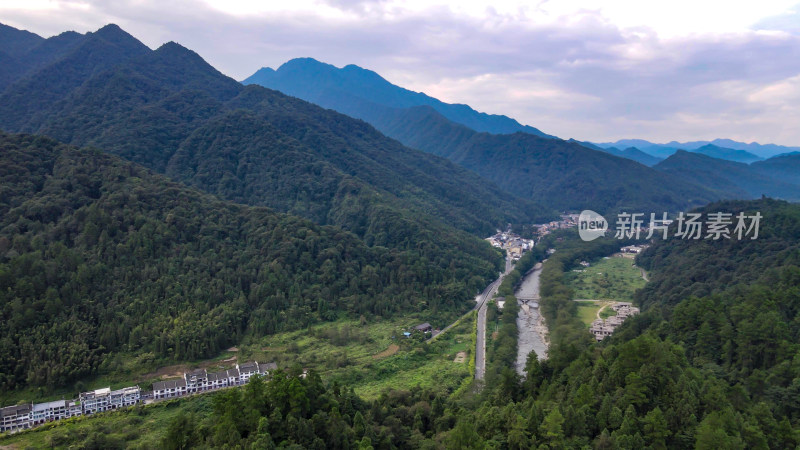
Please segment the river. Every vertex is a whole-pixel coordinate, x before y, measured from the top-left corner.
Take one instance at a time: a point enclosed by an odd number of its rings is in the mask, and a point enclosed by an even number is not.
[[[534,351],[540,360],[547,358],[547,330],[538,308],[532,306],[533,301],[528,301],[529,305],[521,304],[517,320],[518,334],[518,352],[516,366],[518,374],[523,375],[529,352]],[[539,299],[539,279],[541,272],[541,264],[537,264],[535,268],[525,276],[519,288],[515,293],[516,298],[528,298]]]

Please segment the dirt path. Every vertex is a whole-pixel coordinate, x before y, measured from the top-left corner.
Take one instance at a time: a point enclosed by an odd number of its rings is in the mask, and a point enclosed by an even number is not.
[[[596,312],[596,317],[598,320],[601,319],[600,313],[609,305],[608,303],[604,303],[600,309]]]
[[[372,356],[374,359],[378,359],[394,355],[399,350],[399,346],[395,344],[391,344],[387,349],[382,352],[379,353]]]

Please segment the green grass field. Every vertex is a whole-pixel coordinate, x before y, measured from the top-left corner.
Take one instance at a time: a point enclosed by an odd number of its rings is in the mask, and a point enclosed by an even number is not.
[[[613,302],[609,301],[582,301],[578,302],[578,317],[588,328],[597,317],[597,313],[604,305],[608,305],[600,313],[600,317],[604,319],[616,314],[610,306]]]
[[[589,267],[580,269],[581,271],[571,271],[566,274],[566,284],[574,290],[573,299],[592,299],[597,301],[578,301],[578,316],[588,328],[597,317],[597,312],[605,305],[609,305],[615,301],[632,302],[635,291],[645,285],[639,269],[633,265],[633,259],[614,256],[593,261]],[[616,314],[609,306],[600,311],[600,317],[604,319]]]
[[[574,290],[574,299],[590,299],[632,302],[634,292],[644,286],[646,282],[642,279],[640,269],[634,266],[632,259],[620,257],[609,257],[605,259],[601,259],[592,262],[589,268],[582,268],[582,272],[571,271],[566,274],[566,284]]]

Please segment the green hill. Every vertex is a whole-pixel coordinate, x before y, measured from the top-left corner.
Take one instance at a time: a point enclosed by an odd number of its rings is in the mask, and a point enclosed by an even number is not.
[[[181,186],[138,165],[95,150],[78,150],[43,137],[0,134],[0,303],[0,390],[6,391],[26,385],[57,387],[95,373],[112,351],[135,355],[149,351],[163,359],[183,361],[212,356],[250,334],[261,335],[305,326],[344,315],[388,316],[399,312],[422,311],[436,317],[453,317],[471,306],[469,299],[496,275],[498,254],[478,239],[432,254],[425,251],[430,241],[414,240],[419,249],[402,251],[367,246],[353,234],[264,208],[239,205]]]
[[[780,176],[776,176],[762,169],[769,166],[758,163],[748,164],[716,158],[699,153],[678,150],[671,156],[655,165],[654,168],[669,175],[674,180],[679,180],[701,184],[709,189],[719,192],[721,197],[747,199],[758,198],[763,195],[790,200],[800,200],[800,185],[782,181]]]

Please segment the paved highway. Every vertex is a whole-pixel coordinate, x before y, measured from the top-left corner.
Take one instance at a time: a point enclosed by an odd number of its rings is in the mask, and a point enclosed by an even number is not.
[[[505,271],[476,298],[476,307],[478,310],[476,347],[475,358],[476,363],[475,368],[475,379],[482,380],[485,375],[486,335],[486,317],[488,300],[490,300],[499,287],[504,277],[514,268],[511,259],[507,257]]]

